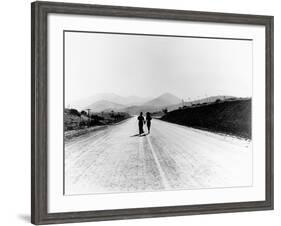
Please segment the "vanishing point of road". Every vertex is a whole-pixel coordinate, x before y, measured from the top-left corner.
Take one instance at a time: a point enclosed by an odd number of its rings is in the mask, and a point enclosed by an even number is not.
[[[120,123],[77,137],[65,142],[65,195],[100,193],[127,192],[152,191],[186,189],[214,188],[240,186],[252,186],[252,146],[250,141],[170,123],[155,119],[152,120],[151,133],[138,136],[137,117],[133,117]]]

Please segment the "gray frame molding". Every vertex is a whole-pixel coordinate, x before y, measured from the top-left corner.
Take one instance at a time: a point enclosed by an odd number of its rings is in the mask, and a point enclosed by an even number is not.
[[[31,220],[33,224],[43,224],[62,223],[128,219],[137,218],[158,217],[200,214],[220,213],[246,211],[267,210],[273,209],[273,181],[274,177],[273,172],[273,16],[268,16],[218,13],[189,11],[143,8],[113,6],[82,4],[47,2],[32,2],[31,7],[31,86],[31,111],[32,115],[31,126],[31,193]],[[114,17],[142,18],[207,22],[257,25],[263,25],[266,29],[266,125],[266,201],[257,201],[233,203],[193,205],[162,207],[141,208],[110,210],[57,213],[47,213],[47,206],[47,127],[48,123],[47,108],[48,108],[47,99],[47,15],[51,13],[85,15],[98,15]]]

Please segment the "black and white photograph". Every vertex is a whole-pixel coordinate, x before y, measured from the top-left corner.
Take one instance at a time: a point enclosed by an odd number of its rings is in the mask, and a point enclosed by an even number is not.
[[[248,13],[226,10],[215,12],[213,6],[206,11],[197,10],[188,4],[185,8],[169,6],[162,8],[157,6],[147,7],[141,2],[139,6],[86,4],[75,3],[36,1],[31,4],[31,196],[31,222],[36,225],[41,224],[70,223],[195,215],[224,213],[270,210],[274,209],[274,122],[273,118],[274,98],[274,31],[274,16],[270,13],[260,14],[254,10]],[[15,141],[15,126],[11,135]],[[252,218],[245,222],[251,224]]]
[[[64,195],[105,194],[116,193],[170,191],[178,190],[247,187],[253,186],[252,116],[253,48],[252,39],[185,36],[168,35],[65,30],[63,34],[64,92],[64,173]]]

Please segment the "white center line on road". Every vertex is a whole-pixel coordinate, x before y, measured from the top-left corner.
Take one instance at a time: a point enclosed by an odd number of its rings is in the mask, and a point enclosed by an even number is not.
[[[153,156],[159,172],[161,180],[162,180],[164,188],[166,189],[170,189],[171,188],[167,180],[164,172],[157,157],[155,153],[155,151],[151,143],[149,136],[146,136],[147,140]]]
[[[142,139],[138,139],[139,141],[139,149],[138,151],[142,154],[140,155],[144,157],[144,148],[143,140]],[[144,163],[143,166],[143,173],[142,171],[143,178],[142,176],[143,180],[144,185],[143,183],[144,188],[146,185],[146,181],[144,175],[144,174],[146,171],[146,164]],[[144,160],[144,159],[143,157],[143,162]]]

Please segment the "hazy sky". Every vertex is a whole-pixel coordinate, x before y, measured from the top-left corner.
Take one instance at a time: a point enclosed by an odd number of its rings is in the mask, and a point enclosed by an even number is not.
[[[163,93],[168,92],[185,99],[189,98],[194,99],[200,97],[216,95],[230,95],[242,97],[248,97],[252,95],[252,41],[242,40],[232,40],[178,37],[170,37],[90,33],[65,32],[65,100],[66,104],[100,93],[114,93],[123,96],[129,96],[134,95],[144,97],[157,97]]]

